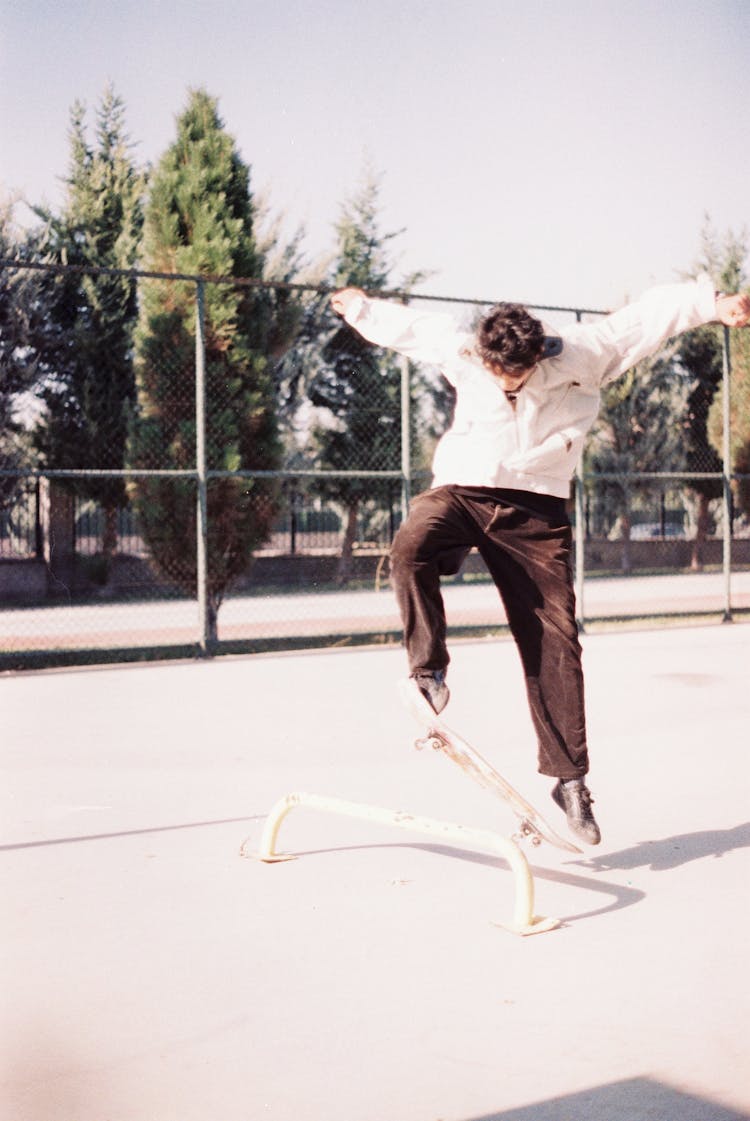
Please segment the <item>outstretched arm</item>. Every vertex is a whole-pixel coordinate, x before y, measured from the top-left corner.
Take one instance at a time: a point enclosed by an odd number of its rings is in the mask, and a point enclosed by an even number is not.
[[[334,292],[330,299],[333,310],[344,318],[349,325],[367,340],[377,345],[391,349],[409,358],[441,366],[455,356],[465,343],[465,333],[459,330],[453,316],[421,310],[402,304],[380,299],[371,299],[361,288],[349,287]]]
[[[640,361],[655,353],[664,342],[696,327],[713,322],[721,322],[728,326],[744,326],[750,319],[750,301],[746,295],[717,297],[711,279],[705,274],[695,281],[652,288],[643,294],[640,299],[603,319],[587,324],[578,324],[562,332],[569,357],[574,357],[583,378],[598,385],[609,383]]]

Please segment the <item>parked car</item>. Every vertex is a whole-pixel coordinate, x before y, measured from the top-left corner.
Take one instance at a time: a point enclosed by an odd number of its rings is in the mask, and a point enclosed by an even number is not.
[[[684,525],[672,522],[666,522],[663,526],[659,523],[644,523],[631,526],[630,536],[631,540],[659,539],[676,538],[684,539],[686,535]]]

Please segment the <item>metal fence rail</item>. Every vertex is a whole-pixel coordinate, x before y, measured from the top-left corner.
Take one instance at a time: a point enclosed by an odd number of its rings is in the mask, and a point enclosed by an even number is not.
[[[258,467],[237,433],[239,409],[230,369],[216,353],[214,287],[231,292],[246,285],[235,279],[129,272],[144,290],[153,284],[192,290],[193,323],[171,350],[164,347],[148,369],[143,349],[133,355],[134,381],[160,383],[161,398],[130,403],[127,438],[113,429],[96,443],[82,429],[82,460],[71,445],[58,458],[35,443],[31,430],[49,408],[54,369],[27,391],[17,408],[26,443],[12,455],[0,444],[0,663],[7,666],[73,660],[296,646],[396,638],[401,628],[388,587],[388,549],[412,495],[428,485],[431,450],[450,414],[451,396],[438,373],[357,343],[328,309],[325,288],[247,282],[252,289],[283,288],[298,301],[297,334],[265,369],[273,381],[277,430],[275,463]],[[581,626],[598,617],[712,612],[725,619],[750,606],[742,576],[750,563],[750,530],[733,509],[732,487],[748,477],[730,472],[730,334],[723,330],[724,455],[721,469],[611,472],[580,469],[569,504],[575,529],[575,578]],[[505,616],[474,555],[445,590],[453,632],[502,628]],[[216,565],[223,563],[219,543],[229,521],[263,529],[237,560],[216,602]],[[468,321],[489,302],[419,297],[411,302],[437,304]],[[538,307],[553,324],[603,313],[589,309]],[[3,261],[3,269],[34,269],[52,283],[66,269]],[[703,505],[703,525],[695,522],[696,494],[712,495]],[[618,581],[609,607],[596,592]],[[647,579],[663,581],[661,590],[642,595]],[[226,533],[227,549],[242,547],[242,536]],[[124,448],[119,463],[114,450],[118,439]]]

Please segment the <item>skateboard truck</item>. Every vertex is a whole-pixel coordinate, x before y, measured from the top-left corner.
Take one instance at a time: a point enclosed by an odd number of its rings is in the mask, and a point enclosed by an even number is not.
[[[533,846],[537,847],[541,845],[542,839],[530,823],[524,820],[516,833],[512,834],[513,840],[522,841],[528,839]]]

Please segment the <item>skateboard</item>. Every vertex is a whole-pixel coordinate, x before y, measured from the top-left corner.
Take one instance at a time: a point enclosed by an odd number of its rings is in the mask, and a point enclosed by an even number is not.
[[[413,678],[399,681],[398,688],[403,702],[427,733],[415,741],[415,748],[420,749],[429,747],[440,751],[459,766],[464,772],[481,786],[491,791],[508,805],[520,821],[518,837],[530,839],[532,845],[538,846],[543,840],[564,851],[580,854],[582,850],[556,833],[532,805],[501,776],[497,770],[457,733],[448,727],[432,709]]]

